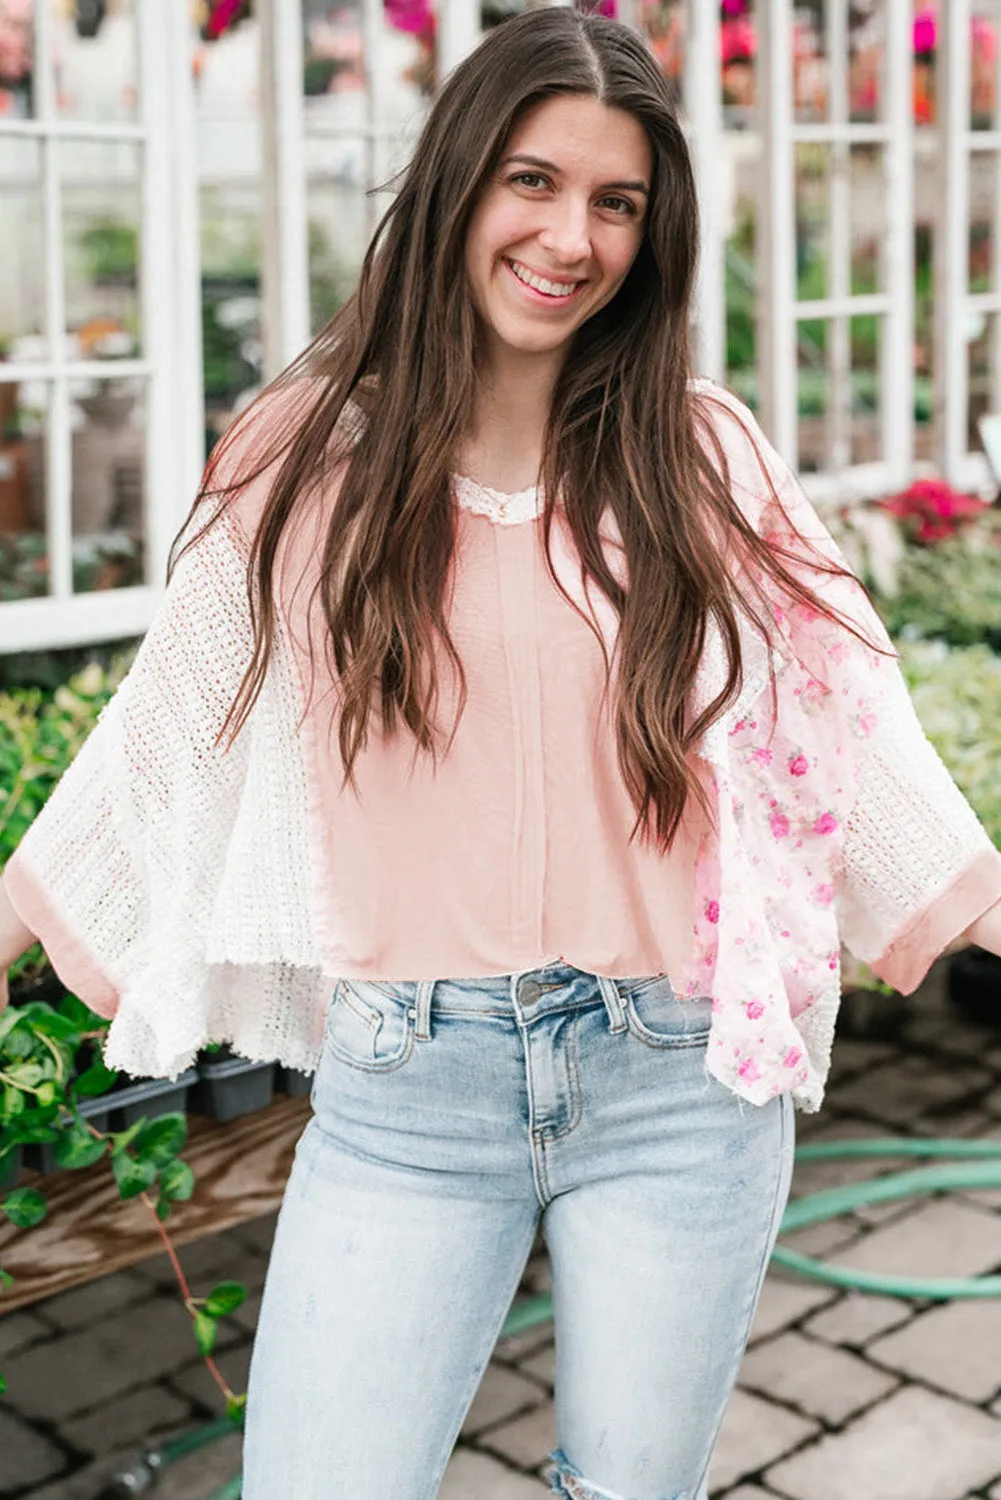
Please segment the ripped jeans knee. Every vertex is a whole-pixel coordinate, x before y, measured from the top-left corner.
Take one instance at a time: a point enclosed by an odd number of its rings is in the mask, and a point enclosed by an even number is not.
[[[632,1500],[632,1497],[624,1496],[589,1482],[571,1462],[562,1449],[558,1449],[548,1455],[554,1466],[548,1477],[551,1490],[555,1495],[565,1497],[565,1500]],[[678,1493],[664,1496],[659,1500],[689,1500],[685,1494]]]

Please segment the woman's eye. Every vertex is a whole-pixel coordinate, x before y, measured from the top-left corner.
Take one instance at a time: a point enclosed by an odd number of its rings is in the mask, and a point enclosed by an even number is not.
[[[514,175],[509,181],[529,188],[541,186],[545,186],[547,180],[542,174],[535,172],[523,172]]]
[[[603,205],[612,207],[613,211],[625,215],[635,215],[637,212],[636,204],[632,200],[617,196],[609,196],[601,200]]]

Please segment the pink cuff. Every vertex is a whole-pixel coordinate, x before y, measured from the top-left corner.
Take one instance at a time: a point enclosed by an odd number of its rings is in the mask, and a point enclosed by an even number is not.
[[[992,848],[983,851],[898,934],[880,957],[870,965],[877,975],[903,994],[911,994],[922,981],[935,958],[959,935],[1001,898],[1001,853]]]
[[[54,906],[45,888],[19,855],[16,850],[3,871],[4,887],[19,918],[38,937],[56,973],[68,989],[98,1014],[109,1019],[116,1014],[120,995],[80,935]]]

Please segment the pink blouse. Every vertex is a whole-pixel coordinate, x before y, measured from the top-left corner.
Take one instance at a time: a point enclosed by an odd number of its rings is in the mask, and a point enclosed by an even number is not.
[[[112,1020],[105,1059],[135,1074],[177,1075],[207,1040],[230,1041],[240,1053],[310,1069],[317,1061],[334,978],[485,977],[563,960],[599,974],[627,977],[666,972],[682,995],[712,995],[709,1073],[755,1104],[788,1090],[808,1110],[821,1101],[839,1001],[842,943],[900,991],[913,990],[941,949],[1001,897],[1001,859],[922,731],[881,624],[855,580],[808,571],[809,582],[858,627],[862,639],[762,582],[774,625],[769,644],[741,620],[742,685],[735,701],[703,735],[692,763],[708,794],[711,822],[692,809],[669,856],[630,836],[636,816],[619,772],[600,643],[547,573],[535,494],[503,497],[457,480],[458,534],[449,615],[469,694],[453,743],[435,764],[415,752],[408,732],[384,742],[376,728],[356,767],[358,790],[344,789],[313,585],[336,484],[322,489],[281,542],[275,653],[246,726],[230,749],[218,737],[254,648],[246,582],[249,548],[271,481],[265,472],[182,559],[130,673],[3,873],[7,893],[69,987]],[[729,394],[701,381],[692,390],[721,444],[735,500],[760,535],[799,554],[805,537],[831,559],[840,554],[792,475],[746,409]],[[603,595],[581,585],[579,561],[557,511],[551,541],[555,576],[595,623],[615,665],[616,617]],[[727,678],[721,638],[711,625],[691,693],[693,713],[715,701]],[[457,691],[444,662],[438,725],[451,730]],[[624,553],[611,519],[603,521],[607,561],[623,582]],[[318,681],[309,683],[308,633],[318,645]],[[283,419],[265,404],[262,421]]]
[[[343,790],[328,766],[315,778],[317,857],[328,899],[327,961],[344,977],[391,979],[486,976],[537,968],[560,958],[586,971],[615,976],[680,973],[691,946],[694,916],[694,866],[702,820],[692,813],[666,859],[648,842],[630,838],[636,814],[619,769],[602,650],[593,630],[560,592],[545,564],[540,501],[534,491],[510,497],[458,479],[454,491],[460,508],[449,624],[466,676],[467,698],[453,743],[435,766],[427,755],[416,756],[409,733],[385,740],[375,731],[357,765],[358,794]],[[559,510],[551,547],[561,580],[581,606],[587,603]],[[319,699],[305,725],[307,756],[315,757],[329,730],[329,704]],[[458,686],[445,660],[438,722],[448,736],[458,704]],[[614,614],[601,600],[592,614],[614,648]]]

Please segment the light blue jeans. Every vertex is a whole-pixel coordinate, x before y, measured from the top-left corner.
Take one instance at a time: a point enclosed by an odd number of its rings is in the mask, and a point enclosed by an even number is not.
[[[710,1457],[741,1358],[790,1185],[794,1132],[788,1095],[761,1107],[747,1104],[708,1075],[705,1063],[710,1001],[677,999],[666,977],[610,981],[558,963],[534,972],[487,979],[406,983],[338,982],[313,1089],[314,1116],[301,1138],[280,1213],[251,1365],[244,1456],[244,1500],[432,1500],[520,1280],[540,1219],[551,1261],[556,1341],[556,1494],[584,1500],[704,1500]]]

